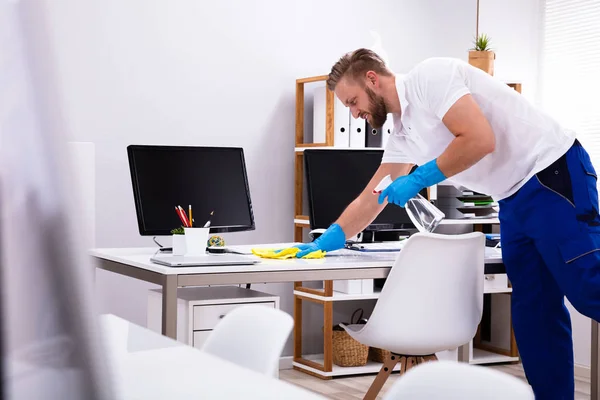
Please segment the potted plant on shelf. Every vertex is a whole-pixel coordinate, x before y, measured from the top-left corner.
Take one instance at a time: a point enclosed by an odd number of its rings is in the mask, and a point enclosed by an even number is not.
[[[495,52],[491,50],[490,46],[490,38],[485,34],[480,34],[482,35],[477,35],[474,41],[474,46],[469,52],[469,64],[470,64],[484,71],[493,76],[494,74],[494,68]]]

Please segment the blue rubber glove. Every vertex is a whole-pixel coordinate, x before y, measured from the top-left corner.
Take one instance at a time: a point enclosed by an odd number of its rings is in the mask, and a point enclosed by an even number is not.
[[[321,250],[326,252],[340,249],[344,247],[346,240],[346,236],[339,224],[332,224],[326,231],[315,240],[313,242],[296,246],[300,250],[296,255],[297,258],[301,258],[306,255],[315,251]]]
[[[386,198],[388,202],[404,207],[409,199],[413,198],[423,189],[438,183],[446,179],[444,175],[438,167],[435,159],[419,167],[411,174],[399,177],[390,184],[380,195],[378,200],[379,204],[383,204]]]

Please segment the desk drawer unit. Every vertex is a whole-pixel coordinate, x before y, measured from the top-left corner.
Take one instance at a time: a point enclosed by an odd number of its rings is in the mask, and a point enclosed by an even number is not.
[[[212,287],[193,287],[179,288],[177,294],[177,340],[198,348],[201,347],[219,321],[235,308],[246,305],[257,305],[275,308],[279,308],[279,296],[235,286],[214,286]],[[149,292],[148,301],[148,317],[147,322],[148,328],[161,333],[162,303],[162,290],[152,288]]]
[[[240,303],[217,305],[211,305],[193,306],[193,330],[210,330],[214,328],[220,320],[226,316],[231,311],[240,306],[252,304],[253,305],[262,305],[275,308],[275,302],[260,302],[258,303]]]
[[[212,331],[213,330],[208,330],[204,331],[196,331],[193,333],[193,337],[192,346],[196,348],[201,349],[203,345],[206,340],[210,335]]]

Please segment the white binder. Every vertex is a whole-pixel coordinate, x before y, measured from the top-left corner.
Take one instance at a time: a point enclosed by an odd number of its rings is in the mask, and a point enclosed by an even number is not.
[[[394,127],[393,116],[391,113],[387,115],[387,119],[382,128],[382,147],[385,149],[387,145],[389,138],[393,133]]]
[[[334,146],[348,148],[350,145],[350,109],[347,107],[334,95]]]
[[[365,142],[366,138],[365,134],[366,128],[366,121],[361,118],[354,118],[350,113],[350,133],[349,144],[351,148],[365,148]]]
[[[313,143],[326,143],[326,93],[325,86],[320,86],[315,88],[313,98]]]
[[[326,86],[315,87],[313,98],[313,143],[324,143],[326,140]],[[335,95],[334,97],[334,146],[348,148],[350,144],[350,115],[349,108],[344,105]]]

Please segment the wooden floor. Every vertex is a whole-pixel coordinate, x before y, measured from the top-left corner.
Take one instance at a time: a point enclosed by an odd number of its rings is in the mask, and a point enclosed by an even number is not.
[[[280,379],[305,388],[322,395],[327,398],[341,400],[353,400],[362,399],[367,390],[374,379],[375,375],[364,375],[349,377],[341,377],[330,380],[322,380],[299,371],[290,369],[280,371]],[[581,378],[577,378],[575,382],[575,400],[590,400],[590,383],[589,379]],[[506,365],[496,365],[488,367],[513,375],[525,380],[523,370],[521,364],[508,364]],[[384,386],[378,398],[380,398],[398,378],[400,374],[394,373],[388,380]]]

